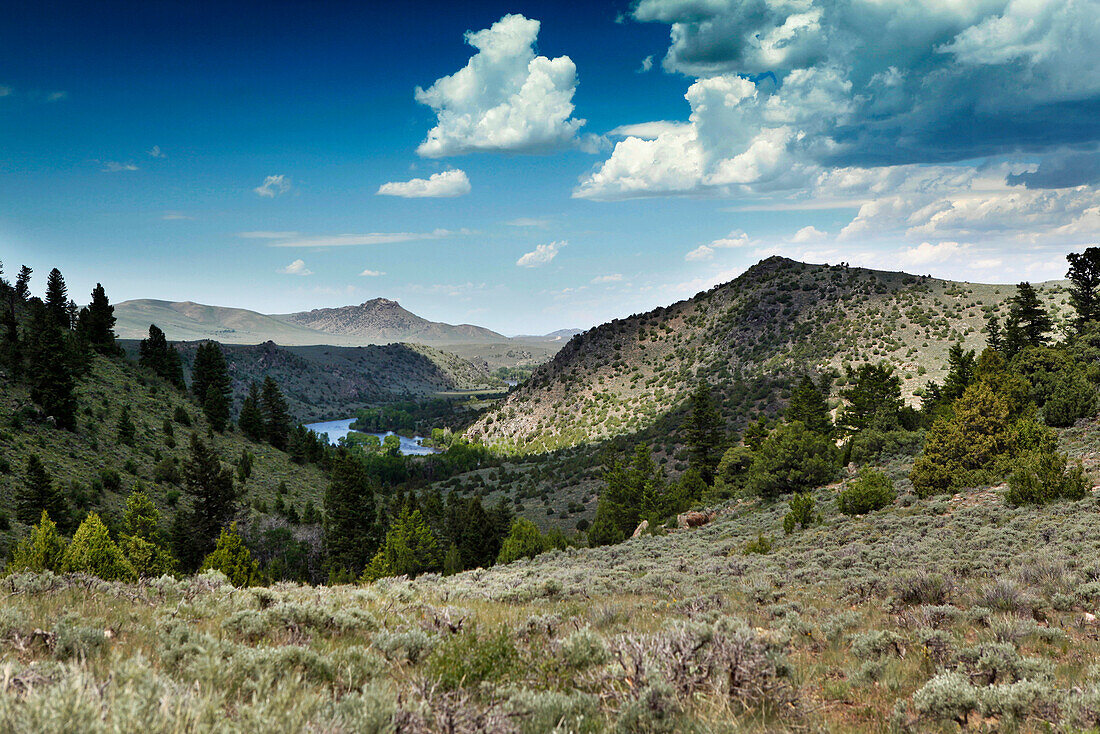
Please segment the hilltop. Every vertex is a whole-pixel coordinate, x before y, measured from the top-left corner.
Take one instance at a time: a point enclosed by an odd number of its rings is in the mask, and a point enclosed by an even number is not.
[[[320,309],[278,316],[288,323],[334,335],[357,338],[367,343],[381,343],[399,341],[411,341],[425,343],[464,343],[473,342],[490,343],[508,341],[507,337],[488,329],[468,324],[455,325],[429,321],[401,307],[397,301],[383,298],[376,298],[355,306]]]
[[[446,352],[420,344],[371,345],[362,347],[301,346],[281,347],[270,341],[259,345],[223,345],[237,408],[252,381],[262,382],[269,375],[282,387],[293,419],[304,422],[350,416],[359,408],[395,401],[429,397],[441,392],[504,388],[504,383],[489,375],[485,365],[479,366]],[[188,377],[199,342],[185,342],[177,345]],[[138,341],[127,341],[122,344],[136,359]]]
[[[512,391],[504,402],[468,430],[468,435],[502,447],[533,451],[581,444],[646,429],[680,405],[700,378],[722,385],[759,379],[783,382],[803,372],[842,371],[846,365],[885,361],[897,368],[906,398],[914,403],[926,381],[942,379],[949,345],[959,342],[971,350],[984,344],[983,326],[989,313],[1003,314],[1003,304],[1015,287],[968,283],[840,265],[814,265],[771,256],[735,279],[672,305],[610,322],[575,336],[528,380]],[[1064,282],[1049,282],[1035,286],[1058,323],[1069,312]],[[774,410],[780,397],[773,386],[754,398]]]

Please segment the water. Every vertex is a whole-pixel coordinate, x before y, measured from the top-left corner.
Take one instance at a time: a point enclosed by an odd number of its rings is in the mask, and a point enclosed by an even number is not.
[[[329,442],[335,445],[351,431],[350,426],[356,419],[352,418],[309,424],[304,426],[318,433],[327,435]],[[404,455],[425,455],[436,453],[436,449],[423,446],[419,443],[423,437],[416,436],[411,439],[403,436],[399,436],[400,444],[399,452]],[[396,435],[391,431],[389,432],[368,434],[377,436],[381,440],[390,435]]]

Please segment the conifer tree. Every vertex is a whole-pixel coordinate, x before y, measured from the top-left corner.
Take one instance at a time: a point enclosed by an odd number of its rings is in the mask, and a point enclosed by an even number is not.
[[[901,395],[900,378],[895,374],[892,366],[886,363],[876,365],[865,363],[855,370],[848,369],[848,376],[851,386],[842,391],[841,396],[849,402],[841,414],[840,423],[852,433],[871,427],[883,430],[895,429],[899,423],[899,415],[904,404]]]
[[[691,395],[686,429],[688,446],[691,454],[690,465],[695,467],[708,485],[713,482],[714,471],[721,457],[723,440],[721,419],[713,399],[709,384],[703,379]]]
[[[230,417],[231,393],[231,384],[225,359],[220,346],[215,341],[201,343],[197,349],[192,371],[192,382],[191,389],[215,429],[222,432],[228,424]]]
[[[37,454],[32,453],[28,456],[22,482],[17,488],[15,499],[17,520],[26,524],[34,523],[43,512],[47,512],[65,527],[68,523],[68,512],[67,503],[64,496],[58,488]]]
[[[68,308],[69,302],[67,287],[60,271],[55,267],[50,272],[47,278],[46,294],[45,303],[48,315],[52,322],[64,331],[71,328],[71,321]]]
[[[245,544],[238,531],[236,522],[232,522],[228,527],[221,530],[214,550],[205,557],[201,566],[201,571],[216,570],[225,574],[233,585],[242,588],[261,584],[261,576],[258,564]]]
[[[223,465],[213,447],[202,440],[197,434],[192,433],[189,456],[184,465],[184,491],[191,501],[189,511],[177,513],[177,517],[184,520],[174,528],[174,541],[178,548],[177,555],[186,568],[194,568],[214,544],[222,527],[232,520],[238,511],[239,492],[235,486],[231,469]]]
[[[24,363],[25,371],[31,390],[31,398],[51,417],[59,428],[74,429],[76,415],[75,380],[63,332],[50,316],[46,308],[36,301],[31,303],[31,314],[23,342]]]
[[[38,524],[34,527],[30,535],[20,541],[13,551],[11,559],[6,568],[8,573],[23,572],[33,572],[40,573],[46,571],[60,572],[67,547],[66,541],[58,531],[56,524],[52,521],[47,511],[43,510],[40,515]]]
[[[533,558],[548,549],[548,544],[536,525],[526,518],[517,518],[512,524],[508,534],[503,541],[501,549],[496,560],[496,564],[506,564],[524,558]]]
[[[174,347],[169,345],[163,331],[153,323],[149,328],[148,337],[142,340],[139,350],[139,365],[149,370],[177,387],[184,387],[184,381],[181,361],[178,353]]]
[[[443,558],[436,539],[418,509],[410,512],[407,508],[402,510],[388,531],[382,546],[374,557],[362,576],[363,581],[370,581],[389,576],[405,575],[414,576],[422,573],[440,570]]]
[[[262,413],[260,407],[260,392],[258,384],[254,381],[250,385],[249,392],[243,400],[238,420],[239,427],[246,437],[258,441],[265,437],[265,427]]]
[[[382,535],[376,511],[373,483],[362,462],[354,455],[342,453],[334,459],[329,485],[324,496],[324,523],[326,552],[330,569],[347,571],[357,575],[367,565],[381,542]]]
[[[1075,324],[1079,332],[1089,321],[1100,321],[1100,247],[1093,246],[1085,249],[1083,253],[1071,253],[1066,256],[1070,266],[1066,276],[1070,281],[1070,301],[1077,313]]]
[[[108,530],[97,513],[89,513],[80,525],[66,551],[62,561],[62,571],[70,573],[88,573],[108,581],[136,581],[137,574],[134,568],[117,545],[110,537]]]
[[[1009,300],[1010,308],[1006,329],[1005,342],[1007,356],[1011,357],[1028,347],[1038,347],[1045,346],[1049,340],[1047,334],[1053,329],[1053,322],[1034,289],[1029,282],[1023,282],[1017,285],[1017,293]]]
[[[31,295],[29,286],[29,282],[33,271],[30,267],[23,265],[18,274],[15,286],[15,293],[17,298],[22,301],[27,301]]]
[[[824,435],[831,435],[833,431],[833,426],[825,396],[810,376],[804,375],[798,382],[792,391],[785,416],[788,421],[801,421],[808,430]]]
[[[134,424],[130,417],[129,406],[124,406],[120,414],[117,427],[117,437],[119,442],[126,445],[133,446],[136,438],[136,429]]]
[[[264,381],[261,397],[261,402],[266,438],[271,445],[282,450],[286,450],[287,446],[291,420],[286,402],[276,382],[269,376]]]
[[[210,384],[207,388],[206,397],[202,404],[204,414],[210,423],[211,427],[218,432],[224,432],[231,422],[231,408],[228,396],[214,384]]]
[[[112,306],[101,283],[97,283],[91,294],[91,302],[81,313],[78,323],[79,329],[93,349],[103,354],[111,355],[117,353],[116,336],[113,329],[116,322],[113,304]]]
[[[0,366],[6,367],[15,376],[19,376],[21,369],[21,353],[18,329],[18,323],[15,316],[14,307],[12,303],[10,308],[3,308],[0,312]]]
[[[995,313],[991,313],[987,320],[986,325],[983,330],[987,336],[986,343],[987,347],[996,351],[1002,351],[1004,347],[1004,339],[1003,330],[998,317]]]

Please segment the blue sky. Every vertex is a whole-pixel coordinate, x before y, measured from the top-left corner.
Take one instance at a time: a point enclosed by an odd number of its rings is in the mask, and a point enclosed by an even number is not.
[[[9,273],[25,262],[41,274],[58,265],[77,295],[102,280],[113,300],[148,297],[213,303],[279,313],[390,296],[426,317],[522,334],[589,325],[682,298],[734,276],[769,253],[995,282],[1061,277],[1066,252],[1096,242],[1100,225],[1100,77],[1094,50],[1100,42],[1100,8],[1095,0],[947,0],[919,5],[897,0],[643,0],[605,3],[199,3],[16,3],[0,25],[0,255]]]

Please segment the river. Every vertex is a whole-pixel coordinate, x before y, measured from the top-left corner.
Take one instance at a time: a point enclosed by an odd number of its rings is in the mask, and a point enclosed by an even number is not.
[[[350,425],[357,419],[351,418],[310,424],[306,424],[305,427],[318,433],[327,435],[329,442],[334,445],[338,444],[340,438],[347,436],[351,432]],[[420,445],[421,437],[417,436],[410,439],[403,436],[398,436],[400,443],[400,453],[404,455],[425,455],[437,453],[436,449]],[[391,431],[383,433],[371,433],[381,440],[390,435],[396,435]]]

